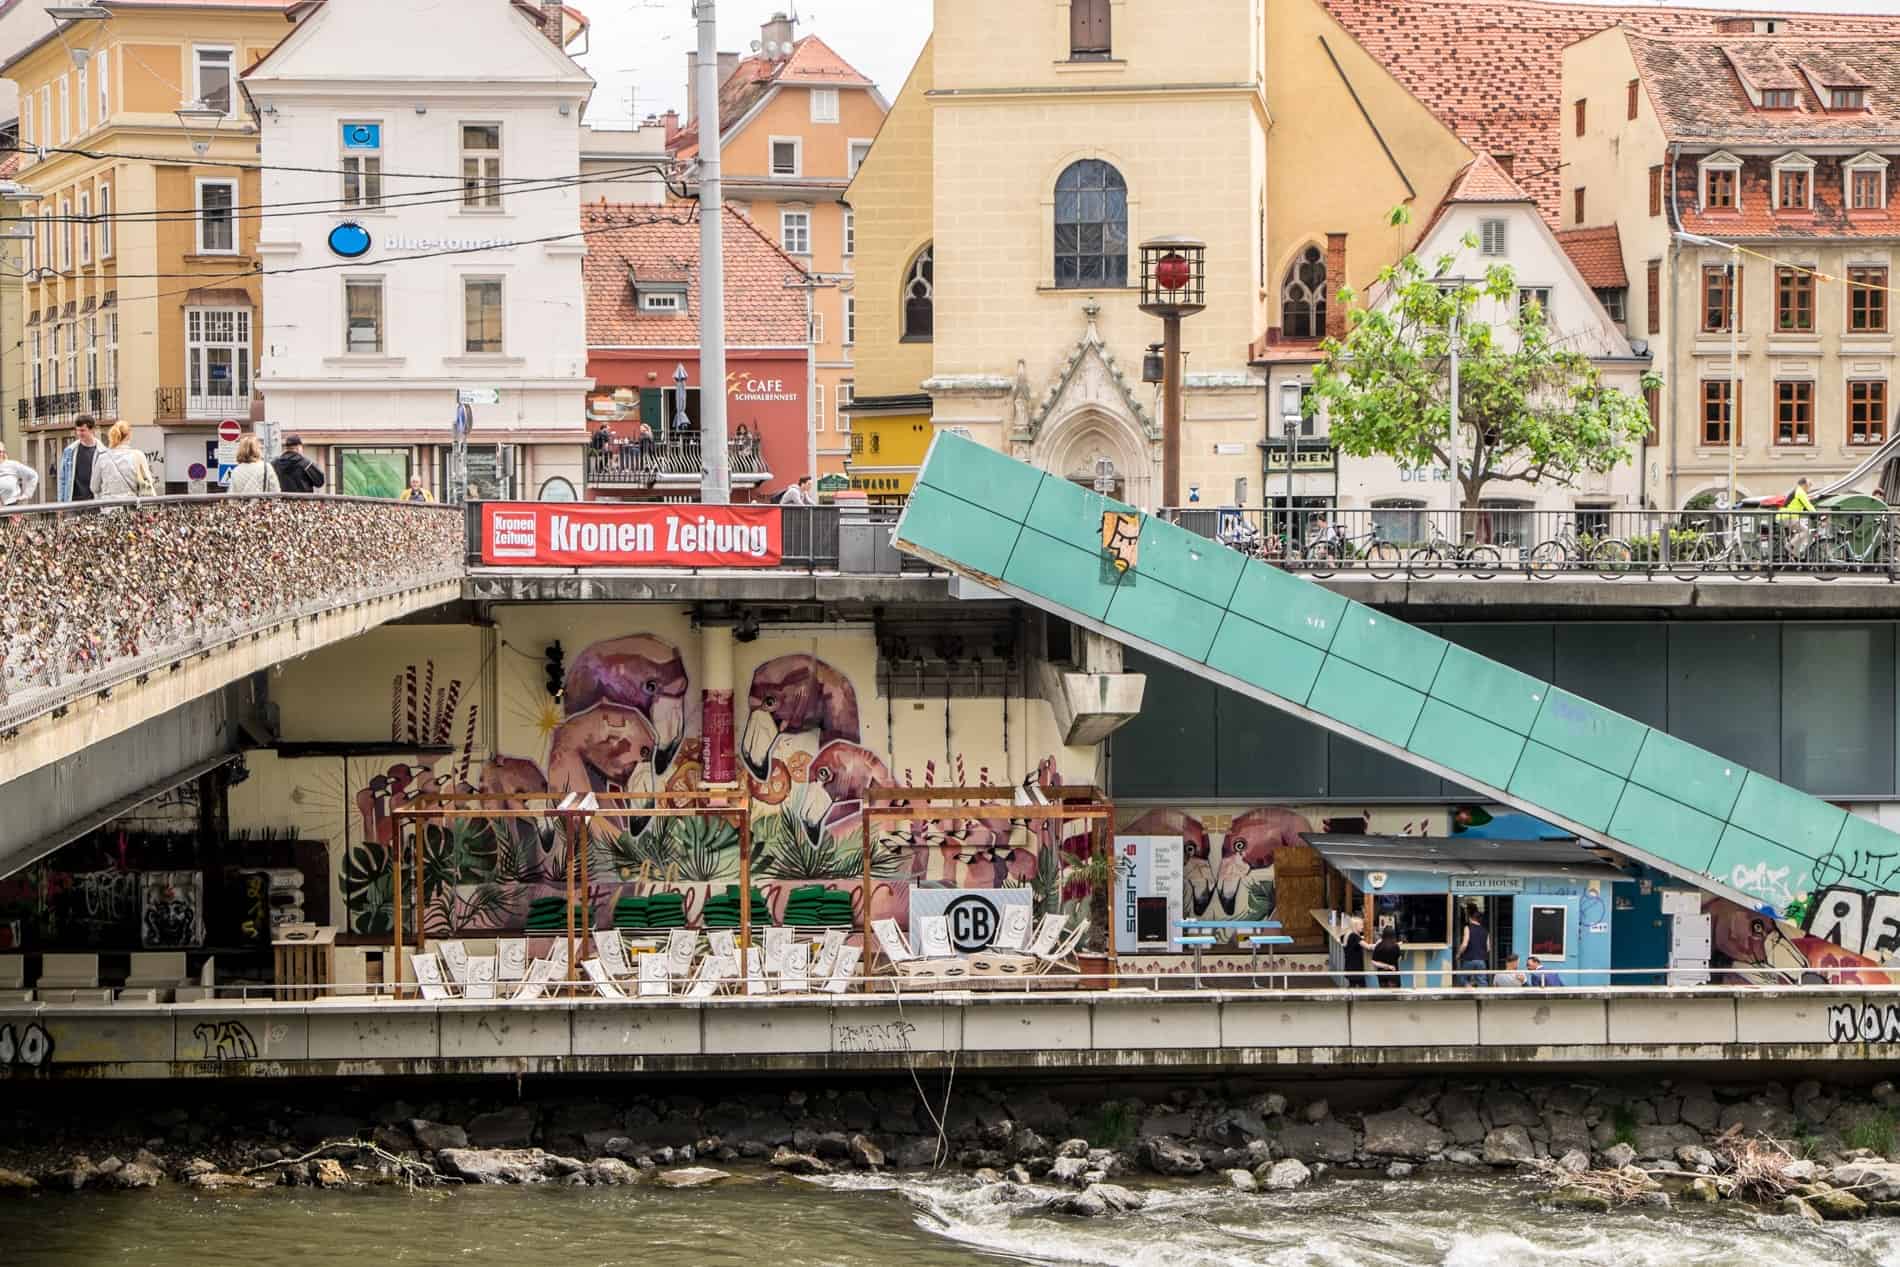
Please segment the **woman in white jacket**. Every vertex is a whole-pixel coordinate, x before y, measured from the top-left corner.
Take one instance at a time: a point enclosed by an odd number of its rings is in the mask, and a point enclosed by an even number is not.
[[[255,434],[247,434],[240,439],[236,452],[236,464],[227,486],[228,494],[274,493],[281,491],[279,479],[275,470],[265,459],[260,439]]]
[[[134,499],[156,495],[156,488],[145,454],[129,443],[132,430],[130,423],[121,421],[114,424],[108,436],[109,447],[95,458],[91,478],[91,487],[97,499],[126,498]]]

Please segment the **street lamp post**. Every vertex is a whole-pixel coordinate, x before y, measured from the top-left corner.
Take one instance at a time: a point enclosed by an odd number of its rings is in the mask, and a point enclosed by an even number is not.
[[[1175,507],[1181,505],[1181,441],[1184,391],[1181,336],[1181,318],[1200,312],[1206,307],[1205,243],[1191,237],[1170,236],[1151,239],[1140,245],[1141,277],[1141,311],[1163,319],[1162,369],[1163,405],[1163,507]]]
[[[696,0],[698,50],[695,118],[698,126],[701,230],[700,315],[701,439],[702,501],[709,505],[727,505],[732,497],[727,445],[725,305],[724,301],[720,83],[715,0]]]

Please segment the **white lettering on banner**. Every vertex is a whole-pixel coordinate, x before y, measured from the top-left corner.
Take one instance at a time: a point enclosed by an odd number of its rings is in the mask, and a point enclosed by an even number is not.
[[[508,515],[499,512],[494,515],[492,523],[492,552],[498,558],[532,558],[535,554],[535,533],[536,521],[533,516]]]
[[[737,371],[728,374],[727,385],[728,395],[735,401],[752,403],[765,402],[797,402],[800,398],[797,392],[788,390],[782,378],[762,379],[748,377]]]
[[[759,559],[768,555],[770,537],[762,524],[738,524],[670,515],[666,519],[666,551],[671,554],[745,554]],[[550,517],[550,548],[556,552],[583,552],[591,554],[638,554],[654,552],[656,540],[653,523],[605,523],[556,514]],[[501,546],[502,516],[496,516],[497,546]]]

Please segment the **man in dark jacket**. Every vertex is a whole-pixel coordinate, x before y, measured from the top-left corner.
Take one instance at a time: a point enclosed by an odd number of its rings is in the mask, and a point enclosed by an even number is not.
[[[277,474],[281,490],[286,493],[307,493],[316,491],[325,485],[325,476],[322,470],[303,455],[301,436],[294,434],[285,437],[283,453],[271,463]]]

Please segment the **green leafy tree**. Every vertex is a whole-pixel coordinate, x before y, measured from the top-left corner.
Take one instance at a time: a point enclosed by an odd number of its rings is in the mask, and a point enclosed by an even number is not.
[[[1382,271],[1377,303],[1358,307],[1351,289],[1341,290],[1338,301],[1350,308],[1347,336],[1326,341],[1307,410],[1328,415],[1332,440],[1341,452],[1354,457],[1386,456],[1407,467],[1452,466],[1449,442],[1451,331],[1457,325],[1460,354],[1460,432],[1456,475],[1465,506],[1476,506],[1488,484],[1510,482],[1571,484],[1584,473],[1603,473],[1628,460],[1651,426],[1644,399],[1603,385],[1590,356],[1566,346],[1535,301],[1519,306],[1515,273],[1506,265],[1493,265],[1481,279],[1453,279],[1454,256],[1447,254],[1428,264],[1412,254]],[[1472,317],[1484,299],[1519,314],[1502,326]],[[1644,390],[1661,384],[1654,375],[1644,375]],[[1395,227],[1407,220],[1403,207],[1392,216]]]

